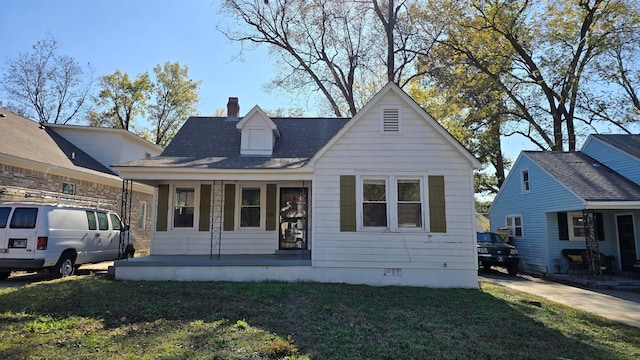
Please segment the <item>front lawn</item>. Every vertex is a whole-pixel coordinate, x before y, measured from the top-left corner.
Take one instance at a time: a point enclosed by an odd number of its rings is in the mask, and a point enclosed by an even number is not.
[[[571,359],[636,359],[640,357],[640,329],[622,325],[563,306],[488,283],[482,284],[482,290],[358,286],[337,284],[295,283],[129,282],[107,280],[87,276],[36,283],[25,287],[0,289],[0,359],[7,359],[266,359]]]

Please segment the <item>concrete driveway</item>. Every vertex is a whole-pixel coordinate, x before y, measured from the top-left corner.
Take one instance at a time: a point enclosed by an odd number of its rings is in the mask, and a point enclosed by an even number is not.
[[[548,281],[541,279],[524,275],[510,276],[500,272],[480,272],[479,277],[480,282],[489,282],[534,295],[587,312],[599,315],[614,321],[640,328],[640,294],[626,291],[606,290],[587,290],[576,287]]]

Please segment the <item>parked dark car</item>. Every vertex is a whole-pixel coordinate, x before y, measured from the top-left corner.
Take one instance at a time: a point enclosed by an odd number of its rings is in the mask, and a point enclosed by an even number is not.
[[[514,246],[507,244],[499,234],[488,232],[477,232],[477,247],[479,267],[484,269],[488,269],[492,266],[498,266],[506,268],[510,275],[516,275],[519,261],[518,252]]]

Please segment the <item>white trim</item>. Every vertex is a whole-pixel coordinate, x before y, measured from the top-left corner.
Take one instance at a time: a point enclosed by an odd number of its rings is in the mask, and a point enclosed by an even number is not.
[[[586,237],[584,236],[577,236],[575,235],[575,231],[576,225],[575,227],[572,220],[576,218],[583,219],[583,215],[582,212],[567,212],[567,229],[569,237],[569,241],[586,241]],[[582,227],[584,230],[584,224],[583,222]]]
[[[190,231],[197,230],[199,222],[199,214],[200,192],[200,183],[176,183],[170,184],[169,201],[169,226],[168,228],[173,231]],[[174,210],[175,212],[175,200],[176,192],[178,188],[183,189],[194,189],[194,202],[193,225],[190,227],[175,227]]]
[[[236,231],[257,231],[255,230],[263,231],[265,230],[266,218],[266,183],[236,183],[237,189],[235,196],[235,222],[234,226]],[[257,227],[242,227],[241,224],[242,196],[242,189],[260,189],[260,225]]]
[[[356,175],[356,227],[357,231],[368,232],[391,232],[395,233],[412,232],[427,232],[428,207],[427,180],[427,176],[423,174],[418,175],[409,173],[400,173],[396,174],[388,173],[358,172]],[[372,227],[363,225],[363,182],[367,179],[372,179],[385,180],[387,227]],[[398,223],[398,203],[397,184],[399,180],[418,180],[420,183],[420,189],[421,223],[421,227],[401,227]]]
[[[530,173],[528,168],[524,168],[520,170],[520,172],[521,190],[523,194],[529,194],[530,192],[531,186],[531,182]],[[524,179],[525,175],[526,173],[527,178],[526,180]]]
[[[521,213],[517,213],[519,214],[509,214],[505,215],[505,226],[509,231],[509,236],[514,238],[515,239],[519,239],[524,238],[524,221],[523,217]],[[516,218],[520,218],[520,224],[521,234],[520,236],[516,236],[516,234],[515,229],[519,227],[515,225],[515,220]],[[513,220],[513,225],[510,227],[508,224],[508,219],[510,218],[514,219]],[[514,229],[513,234],[512,233],[512,228]]]

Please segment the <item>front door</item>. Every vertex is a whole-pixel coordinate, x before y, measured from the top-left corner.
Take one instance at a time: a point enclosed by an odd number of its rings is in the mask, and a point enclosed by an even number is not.
[[[280,223],[279,250],[296,249],[307,249],[307,194],[308,192],[306,188],[280,188]]]
[[[621,261],[621,267],[623,271],[632,271],[634,263],[636,259],[636,248],[634,227],[632,215],[617,215],[616,218]]]

